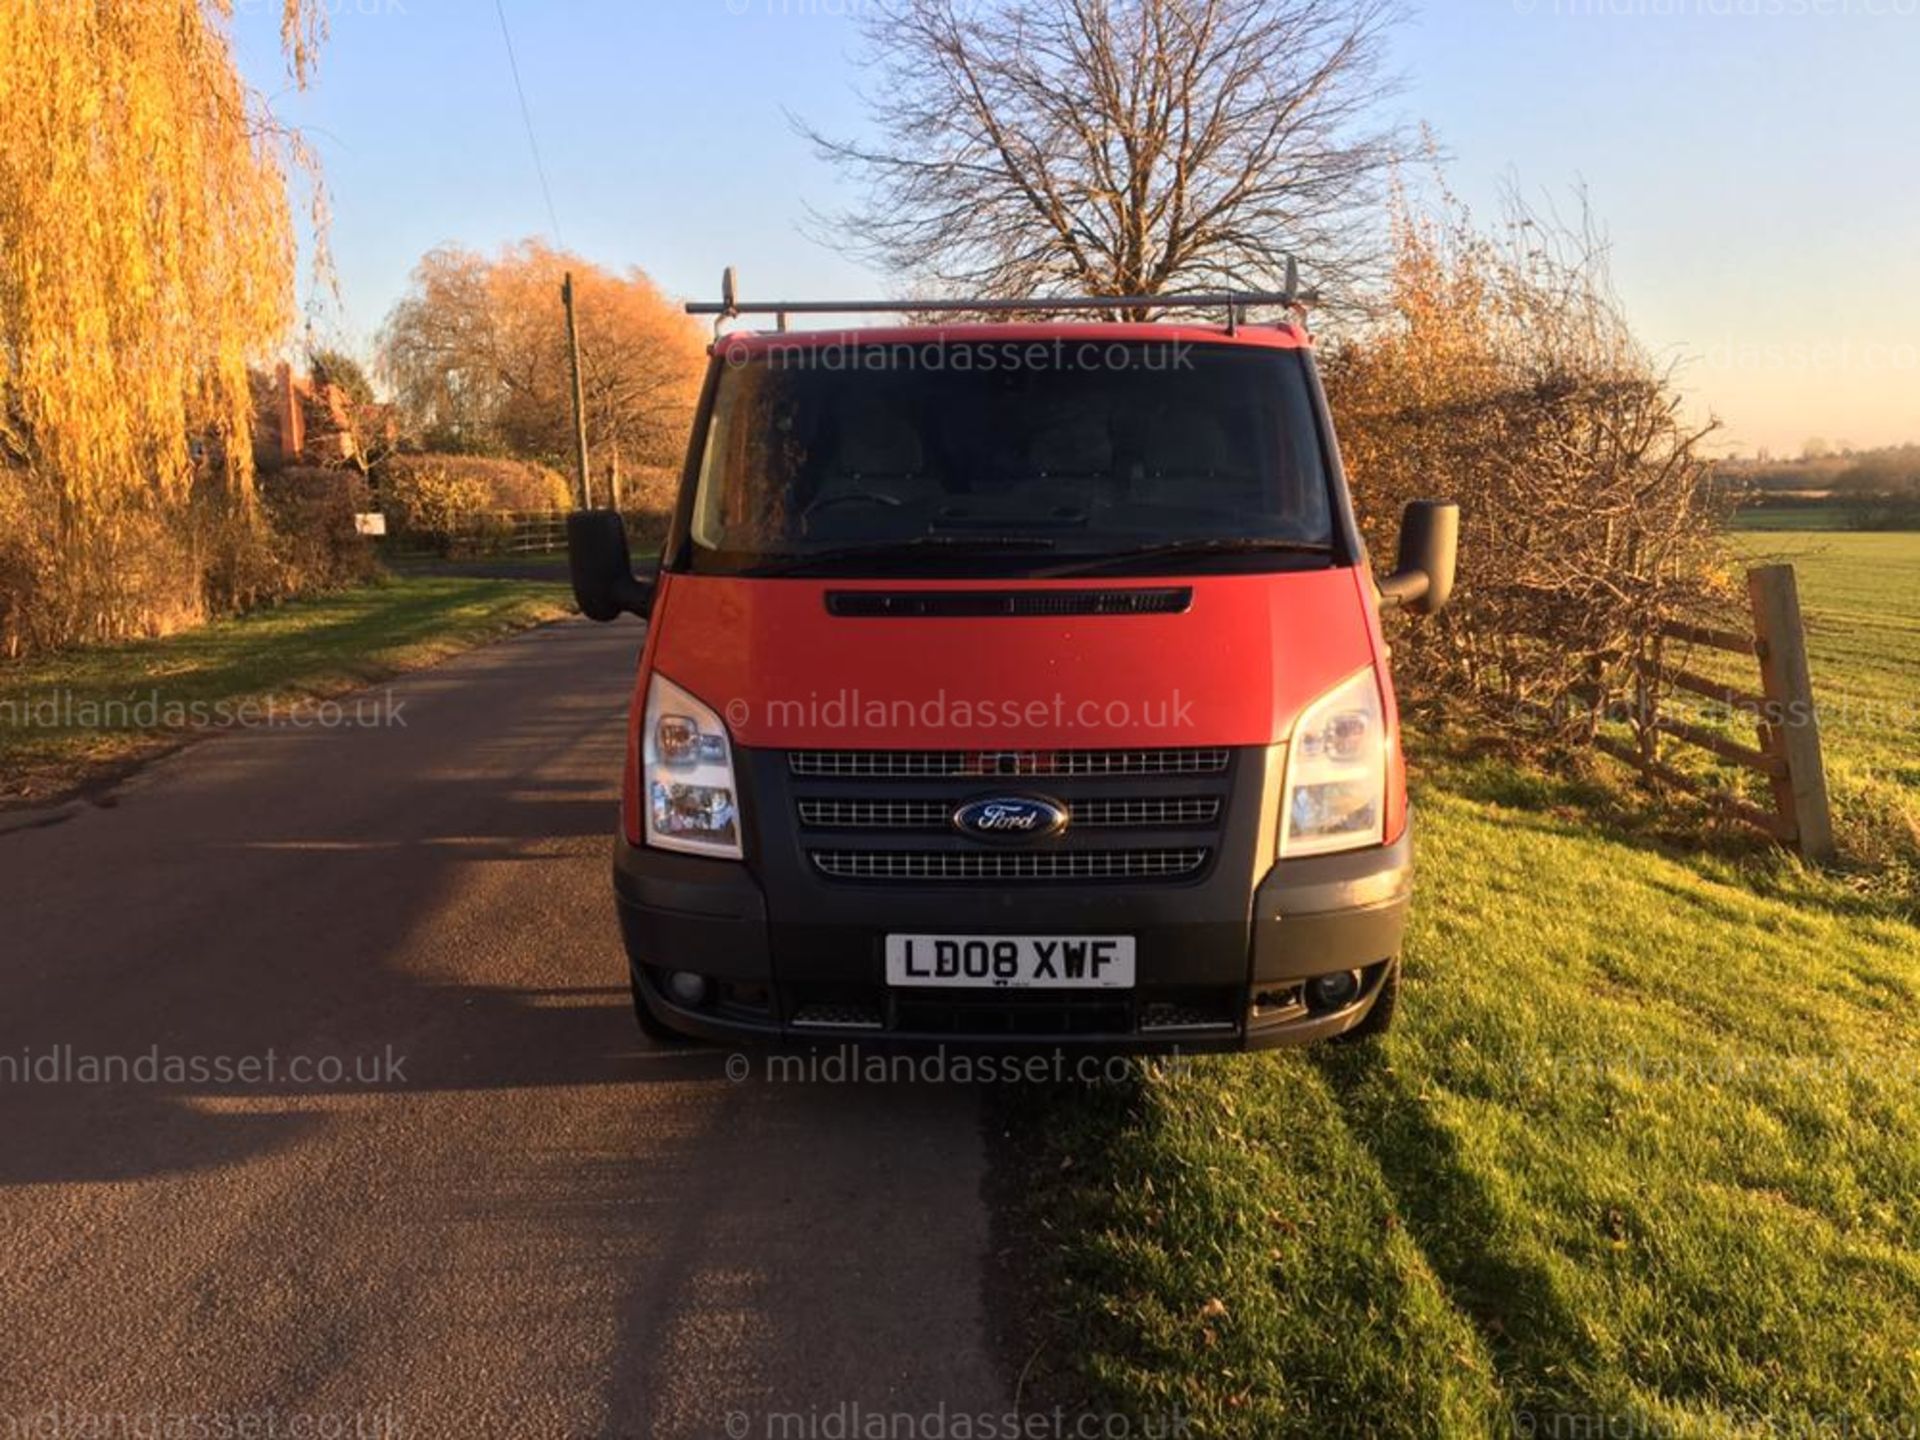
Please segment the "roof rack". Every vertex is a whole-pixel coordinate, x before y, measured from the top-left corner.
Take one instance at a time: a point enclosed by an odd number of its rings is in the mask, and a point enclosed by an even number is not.
[[[945,298],[833,301],[787,301],[747,302],[740,300],[736,268],[728,266],[723,273],[721,301],[686,303],[687,314],[715,317],[715,335],[724,321],[747,315],[775,315],[780,332],[786,332],[790,315],[898,313],[1015,313],[1031,311],[1109,311],[1142,308],[1224,310],[1229,334],[1234,333],[1251,306],[1279,306],[1293,312],[1317,298],[1317,293],[1300,291],[1297,262],[1288,256],[1284,291],[1232,291],[1120,296],[949,299]]]

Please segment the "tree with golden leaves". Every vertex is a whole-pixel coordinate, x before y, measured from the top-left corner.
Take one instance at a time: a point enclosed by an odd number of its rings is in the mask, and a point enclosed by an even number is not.
[[[0,313],[0,646],[14,650],[186,624],[229,596],[264,583],[258,561],[236,551],[252,527],[249,360],[273,349],[292,321],[295,253],[286,178],[299,150],[238,73],[231,40],[232,0],[143,0],[136,3],[7,3],[0,11]],[[304,84],[325,21],[318,0],[284,0],[281,40],[295,80]]]
[[[532,459],[571,470],[573,435],[560,283],[570,271],[576,284],[586,411],[598,496],[609,464],[632,473],[675,466],[683,453],[704,369],[705,341],[702,331],[639,270],[614,273],[535,241],[525,241],[491,258],[453,247],[432,251],[417,266],[409,294],[393,309],[382,336],[383,363],[408,429],[432,448]]]

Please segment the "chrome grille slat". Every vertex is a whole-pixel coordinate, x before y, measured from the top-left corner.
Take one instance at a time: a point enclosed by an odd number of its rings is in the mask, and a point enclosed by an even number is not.
[[[955,805],[941,800],[806,798],[796,804],[802,826],[818,829],[851,829],[941,831],[948,830]],[[1072,826],[1085,829],[1176,828],[1212,825],[1220,816],[1222,803],[1219,797],[1186,797],[1092,798],[1069,802]]]
[[[810,778],[930,779],[935,778],[1008,779],[1046,777],[1224,775],[1232,757],[1227,748],[1196,749],[948,751],[910,750],[798,750],[789,752],[789,766],[793,775]]]
[[[809,828],[941,830],[948,827],[954,806],[940,801],[843,799],[801,799],[797,806],[802,825]]]
[[[1171,828],[1214,824],[1219,818],[1223,804],[1219,797],[1101,798],[1079,801],[1070,805],[1074,824],[1094,828]]]
[[[1197,873],[1205,866],[1210,853],[1205,847],[1173,849],[1144,849],[1111,851],[1057,850],[1026,852],[968,851],[890,851],[826,850],[812,852],[811,861],[822,874],[841,880],[907,881],[1081,881],[1179,878]]]

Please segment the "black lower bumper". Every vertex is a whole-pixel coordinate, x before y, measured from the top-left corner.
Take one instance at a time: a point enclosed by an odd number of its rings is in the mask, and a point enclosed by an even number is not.
[[[1254,1049],[1327,1040],[1364,1022],[1400,949],[1412,888],[1411,831],[1391,845],[1342,855],[1280,862],[1228,912],[1217,889],[1040,885],[1025,891],[889,886],[838,894],[824,917],[770,915],[767,894],[748,866],[617,844],[614,868],[620,922],[640,1001],[671,1028],[707,1038],[1009,1046],[1038,1045],[1145,1052]],[[1137,986],[1132,992],[915,992],[885,985],[884,940],[891,934],[1133,934],[1138,947]],[[1330,1010],[1317,1006],[1310,981],[1359,971],[1359,993]],[[672,972],[688,972],[709,982],[697,1006],[670,1000],[664,982]]]

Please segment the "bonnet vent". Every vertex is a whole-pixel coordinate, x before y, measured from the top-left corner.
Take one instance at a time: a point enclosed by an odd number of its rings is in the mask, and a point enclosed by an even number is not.
[[[1192,588],[1129,588],[1088,590],[1030,589],[1017,590],[913,591],[864,590],[827,592],[826,603],[830,615],[848,618],[948,618],[1126,616],[1177,614],[1190,610],[1193,596]]]

